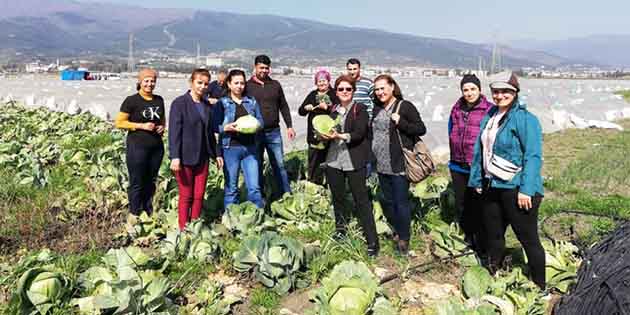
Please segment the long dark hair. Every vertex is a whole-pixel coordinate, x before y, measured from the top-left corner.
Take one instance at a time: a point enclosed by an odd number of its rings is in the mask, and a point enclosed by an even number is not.
[[[385,80],[388,84],[393,86],[393,95],[396,99],[401,100],[403,100],[403,96],[400,88],[398,84],[393,78],[393,77],[387,74],[381,74],[374,79],[374,83],[381,80]],[[373,100],[374,104],[376,104],[380,106],[383,106],[382,102],[375,96],[373,96]]]
[[[228,85],[226,84],[232,82],[232,78],[236,76],[242,76],[245,82],[246,83],[247,79],[246,75],[244,71],[239,69],[234,69],[230,70],[225,79],[226,85],[225,87],[227,91],[227,95],[230,96],[231,92]],[[242,95],[245,95],[246,91],[246,85],[245,83],[245,87],[243,91]]]

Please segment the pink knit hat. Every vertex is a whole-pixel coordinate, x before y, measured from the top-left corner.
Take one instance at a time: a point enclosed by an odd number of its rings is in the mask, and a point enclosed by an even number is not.
[[[331,75],[327,70],[323,69],[319,69],[317,73],[316,73],[314,77],[315,85],[321,79],[325,79],[330,82],[331,80]]]

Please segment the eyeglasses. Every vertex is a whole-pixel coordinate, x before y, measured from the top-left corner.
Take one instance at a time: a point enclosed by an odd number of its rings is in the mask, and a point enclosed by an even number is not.
[[[344,87],[340,87],[336,89],[338,90],[336,91],[341,92],[352,92],[353,90],[353,88],[352,87],[348,87],[342,88]]]

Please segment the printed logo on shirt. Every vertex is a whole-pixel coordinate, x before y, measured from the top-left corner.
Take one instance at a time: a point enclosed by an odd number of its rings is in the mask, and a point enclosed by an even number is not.
[[[161,119],[158,106],[154,106],[156,107],[147,107],[147,108],[143,110],[142,115],[145,119],[152,120],[159,120]]]

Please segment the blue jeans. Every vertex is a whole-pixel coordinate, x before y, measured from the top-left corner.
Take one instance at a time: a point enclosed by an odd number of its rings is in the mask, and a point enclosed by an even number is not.
[[[410,238],[411,215],[409,199],[409,182],[405,175],[389,175],[378,173],[380,187],[382,192],[382,197],[380,201],[382,206],[384,215],[389,223],[393,227],[394,232],[398,234],[400,240],[408,241]]]
[[[281,189],[280,196],[291,191],[288,175],[284,166],[283,147],[281,132],[280,128],[277,128],[261,132],[258,150],[258,154],[261,165],[259,172],[259,183],[260,187],[264,187],[263,184],[264,180],[263,173],[264,150],[266,149],[269,160],[273,171],[274,177],[277,181],[278,187]]]
[[[264,208],[264,204],[259,183],[259,164],[256,153],[256,147],[252,145],[247,147],[243,146],[233,146],[223,149],[225,183],[224,204],[225,210],[231,204],[239,204],[239,189],[238,184],[239,180],[240,170],[242,167],[247,191],[247,199],[255,204],[260,208]]]

